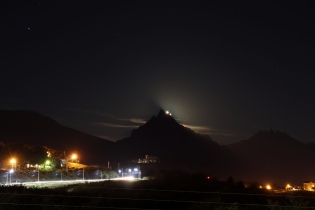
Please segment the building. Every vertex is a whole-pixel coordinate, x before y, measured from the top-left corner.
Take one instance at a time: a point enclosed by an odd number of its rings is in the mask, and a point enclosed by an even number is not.
[[[160,162],[158,157],[154,156],[145,155],[145,159],[138,159],[137,163],[158,163]]]
[[[89,166],[79,163],[71,162],[67,162],[67,168],[72,169],[76,169],[85,168]]]
[[[313,182],[306,181],[308,182],[304,182],[303,185],[303,189],[307,191],[315,191],[315,183]]]

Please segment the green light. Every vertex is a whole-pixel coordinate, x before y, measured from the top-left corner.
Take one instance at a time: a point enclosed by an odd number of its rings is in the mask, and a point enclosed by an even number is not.
[[[50,161],[48,160],[44,163],[48,165],[49,163],[50,165]]]

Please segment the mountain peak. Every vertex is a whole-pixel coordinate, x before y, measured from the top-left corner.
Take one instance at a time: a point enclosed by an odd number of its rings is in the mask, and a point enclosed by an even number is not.
[[[172,115],[169,111],[165,111],[162,109],[158,112],[160,113],[156,116],[159,118],[171,117]]]
[[[157,116],[161,116],[165,115],[165,111],[162,109],[161,108]]]

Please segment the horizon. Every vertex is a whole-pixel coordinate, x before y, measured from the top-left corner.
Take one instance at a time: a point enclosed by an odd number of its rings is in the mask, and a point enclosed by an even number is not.
[[[141,121],[142,124],[136,127],[137,126],[132,126],[134,127],[133,130],[136,129],[137,129],[141,126],[146,124],[152,117],[157,117],[162,111],[166,114],[164,115],[170,115],[175,121],[177,123],[182,126],[186,128],[188,128],[195,132],[197,134],[206,135],[210,137],[213,141],[217,143],[221,146],[229,145],[231,144],[238,143],[242,141],[247,140],[254,136],[260,132],[275,133],[287,134],[287,135],[295,140],[304,144],[315,143],[315,142],[303,142],[298,139],[294,138],[290,133],[284,132],[274,129],[270,128],[269,130],[259,130],[249,136],[248,138],[234,141],[228,144],[221,144],[211,137],[211,135],[202,133],[195,130],[194,131],[194,127],[191,127],[185,124],[182,124],[177,121],[177,119],[173,118],[173,115],[167,110],[160,109],[159,113],[151,115],[150,119],[146,119],[148,120],[146,122],[143,118]],[[86,134],[100,138],[106,140],[113,142],[116,142],[125,138],[127,138],[131,136],[131,131],[129,136],[124,136],[124,137],[120,139],[112,140],[101,137],[103,136],[98,136],[76,129],[75,128],[66,126],[59,122],[57,120],[50,117],[34,111],[32,110],[0,110],[1,111],[24,111],[31,112],[39,114],[43,117],[47,117],[53,120],[54,120],[61,126],[67,127]],[[131,120],[138,121],[137,119],[133,119]],[[200,128],[201,130],[204,128]]]

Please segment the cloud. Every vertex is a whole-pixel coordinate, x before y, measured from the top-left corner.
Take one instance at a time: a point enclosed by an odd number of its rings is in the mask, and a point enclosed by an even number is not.
[[[128,119],[118,119],[118,120],[131,122],[134,123],[142,124],[146,123],[146,120],[137,118],[130,118]]]
[[[101,112],[93,110],[76,109],[74,108],[68,108],[66,109],[80,112],[96,114],[97,115],[102,116],[116,120],[132,122],[133,123],[138,123],[142,124],[146,123],[146,120],[138,118],[120,118],[115,116],[115,115],[108,113]]]
[[[93,125],[98,126],[106,127],[119,128],[137,128],[140,126],[132,125],[126,125],[118,124],[110,123],[96,122],[92,122]]]
[[[223,136],[245,136],[248,134],[245,134],[237,132],[230,131],[224,130],[220,130],[212,127],[199,125],[190,125],[182,124],[183,126],[191,129],[198,133],[210,135]]]
[[[210,131],[214,130],[214,129],[207,126],[193,125],[181,124],[185,127],[187,127],[195,131]]]

